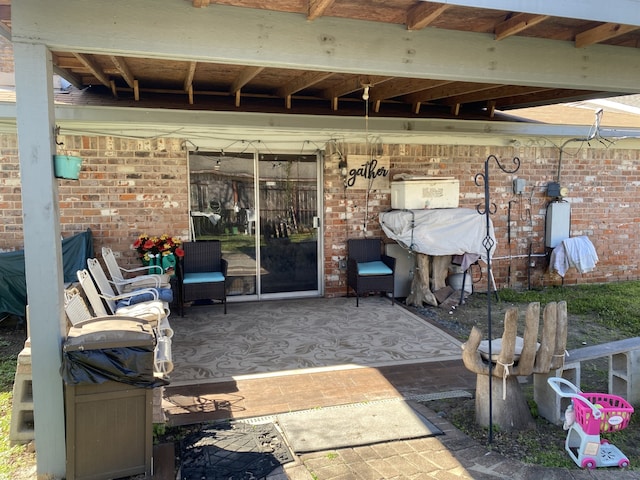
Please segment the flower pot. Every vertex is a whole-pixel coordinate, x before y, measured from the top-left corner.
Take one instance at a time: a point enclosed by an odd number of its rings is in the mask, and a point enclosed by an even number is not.
[[[173,253],[171,253],[162,257],[161,265],[165,273],[170,275],[174,275],[176,266],[177,259]]]
[[[78,180],[82,162],[81,157],[64,155],[54,155],[54,173],[56,178]]]

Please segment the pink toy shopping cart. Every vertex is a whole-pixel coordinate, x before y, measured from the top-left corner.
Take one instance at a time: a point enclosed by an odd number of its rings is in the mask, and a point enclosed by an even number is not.
[[[565,379],[557,377],[548,378],[548,383],[559,396],[571,399],[573,405],[569,407],[565,420],[565,426],[568,430],[565,446],[566,450],[577,465],[583,468],[593,469],[597,467],[619,466],[623,468],[629,466],[629,460],[620,450],[605,439],[600,438],[600,433],[609,433],[619,431],[627,427],[634,409],[624,398],[615,395],[599,393],[583,393],[574,385]],[[568,418],[572,411],[575,415],[575,420]]]

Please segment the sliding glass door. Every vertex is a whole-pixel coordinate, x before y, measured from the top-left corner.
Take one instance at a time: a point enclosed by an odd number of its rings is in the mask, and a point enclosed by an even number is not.
[[[229,264],[227,293],[229,297],[286,297],[321,294],[319,253],[321,248],[318,214],[319,163],[316,155],[234,154],[198,154],[190,155],[190,181],[192,236],[196,241],[221,240],[223,255]]]

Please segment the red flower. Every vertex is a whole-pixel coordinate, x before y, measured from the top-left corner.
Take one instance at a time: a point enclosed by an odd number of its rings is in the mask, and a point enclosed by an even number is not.
[[[148,261],[151,256],[175,254],[180,257],[185,255],[184,254],[183,250],[178,247],[181,245],[181,240],[165,234],[159,237],[150,237],[144,233],[137,238],[132,245],[132,248],[138,252],[138,256],[143,259]],[[179,248],[180,252],[177,251]]]

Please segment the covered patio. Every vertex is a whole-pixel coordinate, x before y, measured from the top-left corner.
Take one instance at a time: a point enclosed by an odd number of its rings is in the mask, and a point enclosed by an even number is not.
[[[168,425],[182,425],[220,419],[239,419],[323,407],[397,398],[415,399],[441,395],[456,396],[468,394],[475,388],[475,376],[463,366],[459,341],[433,324],[398,304],[393,307],[387,298],[367,297],[356,307],[354,298],[323,298],[262,302],[259,311],[250,303],[231,303],[227,315],[221,315],[219,306],[193,306],[182,319],[175,321],[176,333],[173,339],[174,369],[170,376],[171,383],[164,390],[162,406]]]
[[[135,204],[149,222],[142,226],[121,216],[125,209],[96,207],[102,217],[74,221],[110,222],[111,242],[125,230],[158,225],[158,210],[176,210],[162,220],[164,229],[182,222],[181,232],[187,235],[188,193],[170,183],[171,177],[185,183],[184,151],[195,145],[221,152],[233,145],[242,149],[259,146],[307,154],[341,142],[352,142],[352,155],[378,147],[374,135],[396,145],[460,143],[460,138],[505,149],[532,137],[583,138],[585,126],[532,124],[498,114],[498,110],[638,92],[637,1],[617,0],[605,11],[597,1],[563,3],[531,11],[527,2],[495,2],[488,13],[481,1],[435,2],[411,1],[376,2],[377,8],[364,8],[365,2],[320,1],[298,2],[226,2],[173,0],[92,2],[69,0],[54,2],[24,0],[11,4],[11,18],[0,29],[11,38],[15,60],[16,104],[3,105],[7,131],[18,132],[20,171],[19,185],[22,215],[33,346],[33,390],[38,446],[38,477],[65,477],[65,460],[63,386],[58,374],[64,329],[60,204],[51,158],[57,153],[57,124],[65,136],[98,135],[113,148],[111,134],[146,148],[153,144],[163,165],[144,167],[149,154],[124,145],[128,155],[113,183],[129,190],[113,195],[135,203],[149,198],[149,191],[136,193],[135,184],[182,192],[176,199],[154,194],[158,208]],[[305,378],[323,382],[319,392],[338,384],[337,375],[348,375],[341,390],[346,394],[368,395],[349,386],[359,382],[372,392],[377,372],[385,372],[377,396],[398,395],[409,388],[393,378],[412,363],[372,366],[357,363],[361,368],[308,373]],[[332,246],[344,243],[341,218],[327,218],[340,228],[340,234],[326,235],[320,294],[342,292],[338,258]],[[318,401],[311,384],[291,386],[283,382],[300,375],[274,376],[280,384],[267,402],[295,409]],[[78,104],[54,105],[53,72],[66,76],[81,92]],[[227,385],[220,401],[231,401],[233,394],[264,400],[264,383],[249,396],[249,383],[267,380],[243,378],[205,385]],[[335,192],[346,193],[338,173],[338,151],[331,150],[327,171],[325,213],[339,211],[329,200]],[[113,158],[108,146],[96,154],[95,174],[104,179],[103,167]],[[636,129],[607,129],[600,132],[611,138],[638,138]],[[95,188],[106,183],[93,179],[77,197],[102,196]],[[430,368],[438,363],[421,362],[429,379],[439,378]],[[144,180],[142,171],[161,171],[160,179]],[[191,398],[208,394],[200,384],[192,387]],[[92,146],[79,142],[66,148],[80,151]],[[373,118],[364,119],[364,95]],[[258,407],[247,402],[244,410],[257,415]],[[300,403],[294,403],[289,391],[299,391]],[[355,377],[368,372],[375,375],[364,380]],[[424,155],[439,163],[440,154]]]

